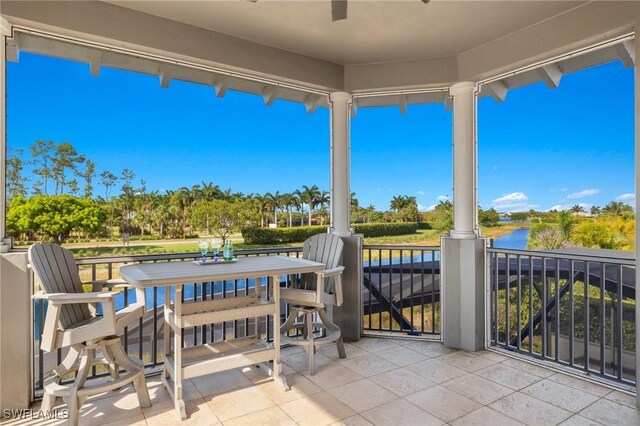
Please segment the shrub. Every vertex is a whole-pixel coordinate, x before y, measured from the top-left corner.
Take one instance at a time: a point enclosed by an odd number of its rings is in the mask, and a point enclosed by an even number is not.
[[[412,222],[408,222],[404,223],[379,223],[357,224],[353,225],[355,233],[364,235],[364,237],[374,237],[389,236],[411,234],[416,232],[418,228],[418,223]]]
[[[426,222],[419,222],[418,224],[417,222],[418,228],[418,229],[429,230],[434,229],[434,225],[432,223]]]
[[[251,227],[242,229],[242,234],[245,244],[279,244],[301,242],[314,235],[327,232],[327,226],[305,226],[303,227],[279,228],[265,228]]]
[[[281,244],[301,242],[314,235],[327,232],[327,226],[306,226],[302,227],[280,228],[266,228],[250,227],[242,229],[242,234],[245,244]],[[400,235],[415,233],[418,228],[418,223],[370,223],[366,224],[353,224],[355,233],[362,234],[366,237],[374,237]]]

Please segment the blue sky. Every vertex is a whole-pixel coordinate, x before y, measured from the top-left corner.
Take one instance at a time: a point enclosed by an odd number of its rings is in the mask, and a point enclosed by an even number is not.
[[[137,180],[144,179],[149,190],[166,190],[208,181],[243,193],[290,192],[304,185],[316,184],[322,189],[329,190],[329,110],[321,108],[309,115],[301,105],[279,100],[267,108],[259,96],[230,92],[223,98],[216,98],[212,88],[173,80],[168,89],[160,89],[158,77],[104,68],[99,78],[89,76],[88,65],[23,53],[19,63],[8,64],[8,147],[27,149],[37,138],[69,143],[97,163],[98,175],[105,169],[118,175],[124,167],[134,170]],[[542,83],[510,91],[504,104],[485,97],[479,101],[478,123],[479,202],[484,208],[495,207],[501,211],[546,210],[556,206],[603,205],[616,198],[631,203],[634,190],[633,117],[633,71],[616,62],[564,76],[558,89],[550,90]],[[404,116],[397,107],[360,109],[352,121],[352,189],[362,205],[386,210],[393,195],[414,195],[424,210],[451,195],[451,115],[441,104],[409,106]],[[96,194],[104,194],[104,188],[96,181]]]

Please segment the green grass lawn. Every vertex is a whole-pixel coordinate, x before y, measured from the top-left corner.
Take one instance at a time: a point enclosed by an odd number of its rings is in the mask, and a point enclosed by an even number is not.
[[[129,246],[122,246],[121,242],[78,243],[64,245],[78,257],[89,257],[146,254],[198,253],[197,239],[184,240],[133,241]],[[364,244],[379,245],[406,245],[439,246],[443,232],[438,230],[426,230],[420,229],[415,233],[405,235],[365,238]],[[493,239],[506,234],[527,225],[520,223],[508,223],[489,228],[482,228],[482,235]],[[244,245],[241,234],[232,236],[235,250],[246,249],[276,247],[299,247],[303,243],[297,243],[285,245]]]

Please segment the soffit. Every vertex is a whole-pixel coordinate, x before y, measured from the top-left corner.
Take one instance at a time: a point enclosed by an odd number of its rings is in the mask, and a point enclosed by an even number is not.
[[[344,65],[401,61],[454,56],[526,27],[556,16],[588,2],[574,1],[441,1],[433,0],[426,4],[419,0],[374,1],[368,0],[349,0],[347,20],[331,22],[330,0],[309,0],[287,1],[261,0],[254,1],[238,0],[234,1],[109,1],[116,5],[296,53]]]

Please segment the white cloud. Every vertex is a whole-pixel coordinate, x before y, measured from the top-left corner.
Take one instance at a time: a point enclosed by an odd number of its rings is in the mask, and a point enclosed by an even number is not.
[[[495,204],[491,206],[499,212],[519,212],[528,211],[531,209],[535,209],[540,206],[533,204],[529,204],[525,202],[504,202],[506,203]]]
[[[528,199],[527,195],[521,192],[512,192],[514,193],[505,194],[501,197],[498,198],[494,200],[493,201],[494,204],[498,204],[511,203],[521,201],[519,202],[524,201],[528,200]]]
[[[635,200],[636,197],[634,193],[626,193],[617,197],[616,200],[621,201],[628,201]]]
[[[555,205],[548,209],[548,211],[554,210],[559,211],[563,211],[570,210],[575,204],[557,204],[559,205]],[[578,206],[582,207],[585,211],[589,211],[589,210],[592,206],[592,204],[586,203],[577,203]]]
[[[444,195],[438,195],[437,200],[439,201],[443,201],[448,200],[448,196]]]
[[[594,188],[592,189],[587,189],[569,194],[568,196],[567,194],[567,199],[578,199],[587,197],[595,195],[599,193],[601,189]]]
[[[425,211],[434,211],[436,206],[435,204],[433,205],[431,205],[427,207]],[[420,204],[419,207],[421,207]]]
[[[426,207],[422,205],[423,204],[418,203],[417,207],[419,211],[424,212],[424,211],[428,211],[429,210],[424,208]]]
[[[416,192],[418,193],[416,194],[421,195],[425,195],[425,192],[421,190],[420,190]]]

